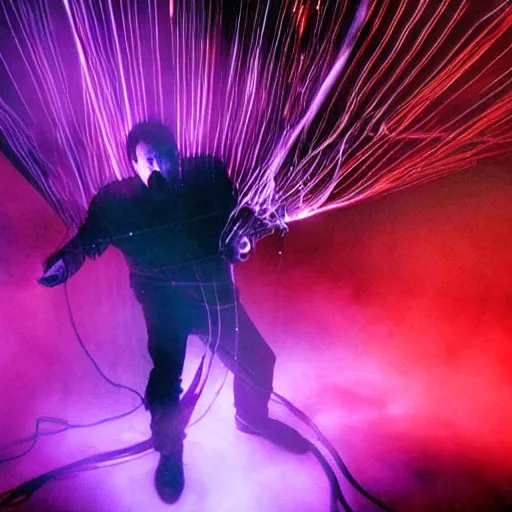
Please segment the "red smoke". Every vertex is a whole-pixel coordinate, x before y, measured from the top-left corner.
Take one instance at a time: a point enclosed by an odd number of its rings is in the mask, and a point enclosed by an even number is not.
[[[399,511],[503,511],[512,506],[509,494],[512,465],[512,345],[511,204],[512,181],[502,165],[459,174],[434,183],[293,224],[284,242],[268,239],[259,245],[256,256],[236,271],[247,308],[278,354],[276,388],[297,404],[325,431],[360,482]],[[48,290],[36,285],[44,257],[58,245],[65,233],[53,213],[7,163],[2,160],[0,300],[1,309],[0,438],[5,442],[32,432],[36,416],[51,415],[85,423],[125,411],[135,402],[127,393],[113,389],[100,378],[79,347],[70,326],[62,288]],[[233,431],[230,380],[214,409],[188,436],[186,457],[187,489],[176,510],[327,511],[328,498],[326,482],[314,460],[287,455]],[[109,377],[142,390],[150,367],[141,314],[129,290],[126,271],[121,256],[111,249],[98,262],[90,263],[68,284],[70,297],[80,334]],[[34,496],[22,510],[102,511],[107,510],[168,510],[154,495],[151,478],[157,460],[154,455],[112,468],[100,470],[50,484]],[[89,454],[133,443],[149,434],[146,412],[101,428],[72,432],[41,440],[36,449],[21,461],[0,465],[0,492],[53,468]],[[192,343],[187,376],[193,371],[199,345]],[[374,510],[347,492],[356,511]],[[287,418],[277,407],[273,412]]]

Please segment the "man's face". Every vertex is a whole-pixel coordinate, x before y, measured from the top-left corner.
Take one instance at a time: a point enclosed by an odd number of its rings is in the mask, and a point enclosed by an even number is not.
[[[175,150],[173,147],[165,147],[157,148],[141,140],[136,147],[136,160],[131,161],[135,170],[144,183],[147,185],[151,173],[155,171],[159,172],[167,179],[169,179],[178,173],[178,168]]]

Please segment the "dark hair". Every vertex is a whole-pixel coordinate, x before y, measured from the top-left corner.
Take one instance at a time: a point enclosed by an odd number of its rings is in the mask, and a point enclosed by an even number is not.
[[[173,148],[177,159],[178,153],[176,139],[171,129],[161,122],[155,121],[143,121],[133,126],[128,135],[126,143],[126,151],[130,162],[137,159],[136,154],[136,147],[140,142],[144,142],[158,148]]]

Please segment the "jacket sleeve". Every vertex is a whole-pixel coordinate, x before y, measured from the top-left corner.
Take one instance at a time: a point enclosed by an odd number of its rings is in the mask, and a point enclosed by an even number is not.
[[[212,159],[211,173],[208,185],[212,189],[208,192],[213,194],[216,208],[229,216],[237,206],[238,198],[238,191],[231,178],[229,177],[226,165],[218,159]]]
[[[102,254],[111,243],[111,239],[107,224],[102,211],[102,206],[101,195],[97,194],[92,201],[89,207],[86,219],[80,227],[76,235],[61,248],[47,258],[43,266],[44,271],[43,276],[37,281],[42,285],[52,287],[63,283],[73,275],[81,268],[85,261],[86,257],[94,259]]]

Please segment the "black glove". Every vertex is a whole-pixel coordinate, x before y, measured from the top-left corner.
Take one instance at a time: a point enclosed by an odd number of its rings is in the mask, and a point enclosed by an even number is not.
[[[75,237],[61,249],[49,257],[45,262],[43,266],[44,273],[42,277],[37,280],[38,283],[47,287],[53,287],[63,283],[80,269],[85,260],[85,253],[79,240]]]
[[[63,259],[59,259],[57,262],[50,266],[44,265],[45,270],[43,276],[36,281],[43,286],[52,287],[62,283],[66,281],[68,273]]]
[[[253,250],[255,245],[256,241],[269,235],[277,231],[282,236],[287,233],[288,229],[281,217],[278,213],[272,212],[268,215],[264,217],[258,216],[251,208],[244,206],[232,214],[221,236],[220,243],[220,251],[222,256],[231,263],[235,263],[245,261]]]

